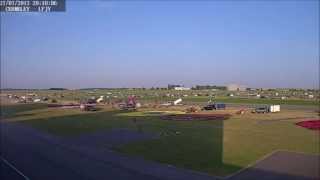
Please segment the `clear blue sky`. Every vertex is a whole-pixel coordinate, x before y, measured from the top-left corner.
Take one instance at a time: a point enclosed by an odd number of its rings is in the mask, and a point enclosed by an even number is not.
[[[225,2],[217,1],[169,1],[165,2],[129,1],[118,2],[114,1],[68,1],[66,13],[50,13],[46,14],[32,13],[1,13],[1,88],[39,88],[60,87],[73,88],[96,87],[138,87],[165,86],[169,83],[181,84],[188,86],[199,84],[206,84],[225,85],[231,83],[243,84],[252,87],[286,87],[319,88],[319,1],[287,1],[278,2],[274,1],[244,1],[240,2],[232,1]]]

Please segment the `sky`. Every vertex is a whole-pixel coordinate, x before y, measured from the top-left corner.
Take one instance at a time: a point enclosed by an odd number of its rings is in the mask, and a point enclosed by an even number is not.
[[[179,84],[189,87],[196,85],[225,85],[233,83],[245,85],[249,87],[276,88],[319,88],[319,1],[315,0],[296,1],[292,0],[280,1],[197,1],[186,0],[182,1],[98,1],[67,1],[66,12],[44,13],[1,13],[1,88],[39,88],[62,87],[66,88],[129,87],[164,87],[168,84]]]

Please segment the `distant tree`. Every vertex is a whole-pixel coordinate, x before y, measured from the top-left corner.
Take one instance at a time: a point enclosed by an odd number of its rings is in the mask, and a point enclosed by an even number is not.
[[[228,89],[224,86],[220,86],[212,85],[196,85],[196,86],[191,88],[194,90],[202,90],[213,89],[224,90]]]
[[[49,88],[49,90],[68,90],[65,88]]]

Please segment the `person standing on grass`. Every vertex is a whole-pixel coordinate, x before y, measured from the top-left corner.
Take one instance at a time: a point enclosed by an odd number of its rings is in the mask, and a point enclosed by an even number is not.
[[[143,132],[142,127],[137,121],[137,118],[133,118],[133,122],[135,125],[138,131],[138,132],[142,133]]]

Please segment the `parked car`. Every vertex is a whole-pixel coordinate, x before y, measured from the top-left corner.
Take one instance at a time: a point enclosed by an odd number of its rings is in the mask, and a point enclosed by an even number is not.
[[[266,106],[262,106],[264,107],[258,107],[253,110],[253,113],[268,113],[269,111],[268,107]]]
[[[217,110],[221,109],[225,109],[226,107],[226,105],[222,103],[216,103],[214,104],[215,106],[216,111]]]
[[[226,107],[226,105],[222,103],[212,103],[214,104],[209,104],[203,107],[202,110],[216,110],[225,109]]]
[[[214,104],[209,104],[205,106],[201,109],[204,110],[211,110],[215,109]]]
[[[83,111],[96,111],[97,109],[95,104],[80,104],[80,109]]]
[[[252,112],[255,113],[271,113],[280,112],[280,105],[269,105],[265,106],[260,106],[255,108]]]

